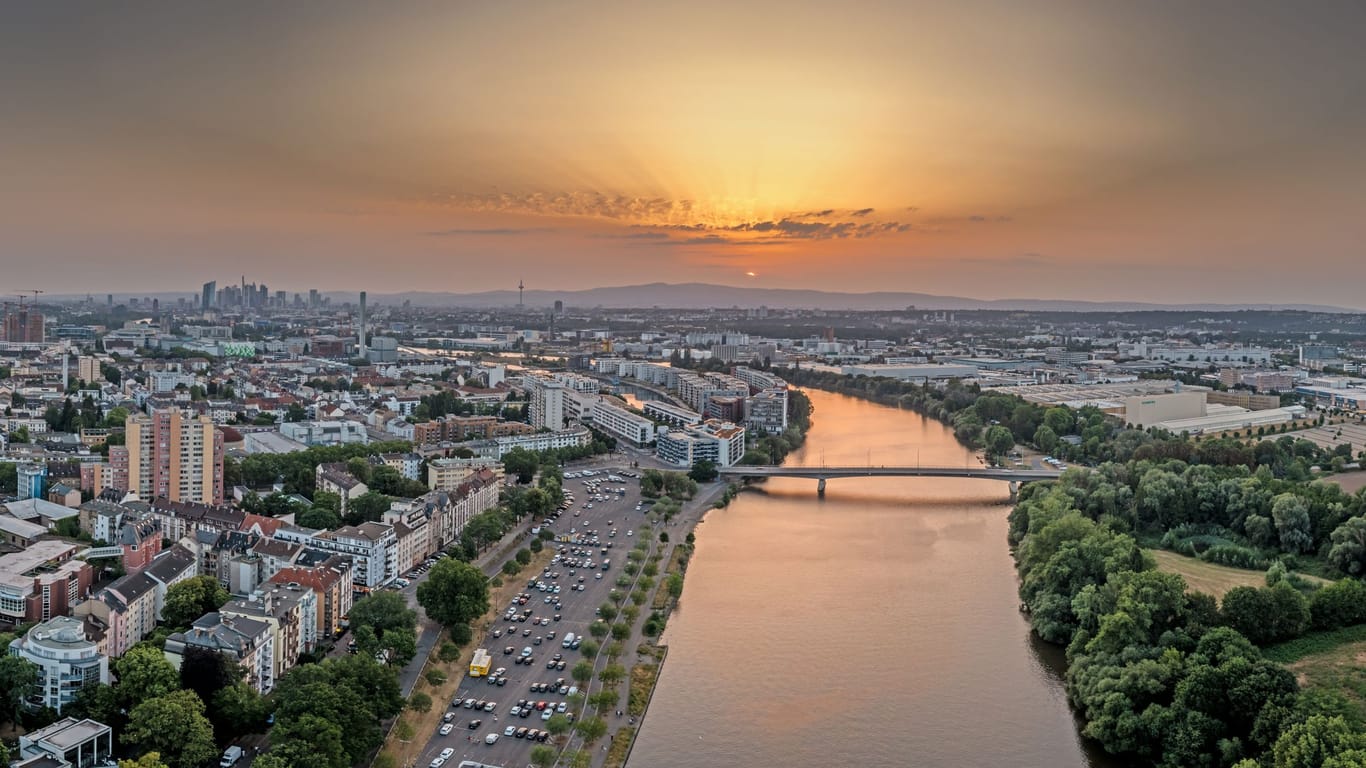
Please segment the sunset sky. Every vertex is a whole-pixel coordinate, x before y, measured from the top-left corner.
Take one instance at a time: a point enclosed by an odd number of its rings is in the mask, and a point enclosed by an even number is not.
[[[573,288],[664,281],[861,291],[902,290],[975,296],[1181,301],[1313,302],[1366,307],[1366,5],[1348,2],[777,2],[447,2],[6,3],[0,24],[0,283],[52,292],[197,290],[199,282],[247,277],[281,289],[450,290]]]

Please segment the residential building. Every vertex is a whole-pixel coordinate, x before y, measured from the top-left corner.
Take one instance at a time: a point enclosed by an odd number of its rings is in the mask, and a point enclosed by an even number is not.
[[[19,464],[16,468],[17,478],[17,495],[20,500],[35,498],[44,498],[44,485],[47,473],[47,465],[40,463],[26,463]]]
[[[138,573],[121,577],[88,599],[75,606],[73,616],[94,622],[104,633],[104,653],[111,658],[119,658],[154,630],[158,620],[157,599],[158,582],[146,574]]]
[[[748,399],[745,423],[748,429],[773,434],[780,434],[786,430],[788,425],[788,390],[784,388],[763,389]]]
[[[126,573],[137,573],[150,564],[162,550],[163,540],[160,526],[156,519],[151,517],[137,521],[130,520],[123,523],[119,530],[117,544],[123,551],[121,561]]]
[[[334,635],[343,629],[343,621],[350,611],[354,595],[351,573],[351,560],[339,555],[332,555],[323,563],[311,566],[290,566],[282,569],[270,578],[270,584],[288,587],[301,586],[316,592],[316,634],[319,638],[329,635]]]
[[[663,461],[682,467],[690,467],[705,459],[720,467],[732,466],[743,457],[745,450],[745,429],[733,423],[712,420],[693,427],[660,433],[657,438],[656,454]]]
[[[346,464],[342,463],[318,464],[315,470],[315,486],[317,491],[337,494],[340,498],[340,513],[345,516],[352,501],[369,491],[367,485],[349,473]]]
[[[650,400],[642,403],[642,409],[646,416],[657,421],[677,427],[691,426],[699,423],[703,420],[701,414],[686,408],[661,400]]]
[[[124,478],[127,485],[119,489],[135,492],[144,500],[160,496],[175,502],[192,502],[202,504],[221,504],[224,499],[223,471],[224,447],[222,436],[210,418],[177,409],[159,409],[149,414],[133,414],[125,421],[125,445],[110,448],[110,462],[113,466],[113,479],[116,484]]]
[[[404,478],[415,481],[420,480],[421,468],[423,460],[421,455],[411,452],[407,453],[393,453],[383,454],[378,457],[383,464],[396,470]]]
[[[398,574],[397,534],[391,525],[368,521],[359,526],[345,526],[334,531],[317,531],[296,527],[285,527],[276,532],[275,537],[287,541],[294,541],[323,551],[349,556],[352,561],[352,580],[355,585],[365,591],[376,589],[393,580]]]
[[[607,433],[638,446],[644,445],[653,439],[654,424],[650,419],[613,404],[600,397],[592,406],[590,417],[595,427]]]
[[[12,641],[9,647],[9,655],[22,658],[36,665],[40,670],[38,691],[27,703],[31,706],[50,708],[60,713],[64,707],[72,703],[78,693],[87,686],[109,684],[108,658],[99,652],[98,644],[87,637],[85,626],[81,620],[66,616],[58,616],[38,624],[22,637]]]
[[[564,384],[556,380],[528,374],[523,380],[530,398],[528,408],[529,424],[537,430],[544,429],[555,431],[563,429],[565,424],[564,409]]]
[[[535,452],[564,448],[589,446],[592,441],[592,434],[587,428],[580,426],[553,432],[539,432],[532,434],[499,437],[483,441],[471,442],[464,445],[478,456],[489,457],[500,459],[509,452],[517,448]]]
[[[269,624],[258,619],[240,616],[226,616],[215,612],[207,614],[194,622],[187,632],[170,634],[164,645],[164,655],[178,671],[182,663],[187,648],[194,647],[222,653],[240,665],[246,673],[246,682],[259,693],[266,694],[273,690],[276,680],[274,634]]]
[[[214,534],[229,530],[238,530],[242,525],[246,515],[243,511],[232,507],[170,500],[165,498],[153,498],[149,506],[149,513],[158,521],[164,538],[174,542],[203,531]]]

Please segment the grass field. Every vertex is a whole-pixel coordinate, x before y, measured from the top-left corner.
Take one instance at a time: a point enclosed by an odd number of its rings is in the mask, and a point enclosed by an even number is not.
[[[1208,563],[1201,560],[1165,550],[1146,550],[1156,561],[1160,570],[1179,574],[1185,579],[1190,590],[1210,594],[1220,599],[1230,589],[1237,586],[1261,587],[1266,585],[1264,572],[1236,568]]]
[[[1366,720],[1366,641],[1342,644],[1330,650],[1305,657],[1287,666],[1303,688],[1316,688],[1341,694],[1355,707],[1358,717]]]

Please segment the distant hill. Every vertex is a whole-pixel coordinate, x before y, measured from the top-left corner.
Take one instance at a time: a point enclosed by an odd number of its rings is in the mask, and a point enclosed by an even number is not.
[[[1135,302],[1102,302],[1038,299],[1012,299],[988,300],[908,292],[847,293],[826,291],[727,286],[699,283],[651,283],[642,285],[605,287],[573,291],[527,290],[522,299],[527,307],[549,307],[558,299],[569,307],[644,308],[654,307],[695,309],[766,306],[773,309],[888,310],[904,309],[910,306],[925,310],[968,310],[972,309],[1081,312],[1291,310],[1315,312],[1353,313],[1361,310],[1321,305],[1289,304],[1166,304]],[[417,306],[507,307],[517,305],[518,293],[514,289],[463,294],[428,292],[410,292],[382,295],[371,292],[370,299],[388,304],[408,301]],[[354,300],[354,294],[337,293],[334,300]]]
[[[826,291],[730,286],[700,283],[652,283],[639,285],[604,287],[581,290],[526,290],[523,300],[527,307],[550,307],[558,299],[568,307],[591,308],[668,308],[695,309],[766,306],[773,309],[880,310],[903,310],[913,305],[918,310],[985,310],[1061,312],[1201,311],[1220,312],[1247,310],[1287,310],[1330,313],[1358,313],[1364,310],[1325,305],[1299,304],[1227,304],[1211,303],[1185,304],[1047,299],[1009,299],[989,300],[909,292],[850,293]],[[368,293],[371,302],[391,305],[409,301],[416,306],[454,306],[476,308],[514,307],[518,302],[518,293],[514,289],[471,293],[434,292]],[[160,298],[163,302],[188,297],[198,299],[189,292],[163,292],[159,293],[113,294],[117,302],[132,297]],[[337,303],[356,302],[357,292],[325,291]],[[44,296],[45,301],[84,300],[85,294]]]

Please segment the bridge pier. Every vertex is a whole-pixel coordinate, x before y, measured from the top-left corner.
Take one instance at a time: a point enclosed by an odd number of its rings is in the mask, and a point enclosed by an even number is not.
[[[823,497],[825,493],[826,487],[826,478],[818,478],[818,496]]]
[[[1018,481],[1013,481],[1013,480],[1008,483],[1009,489],[1009,499],[1013,504],[1017,499],[1020,485]]]

